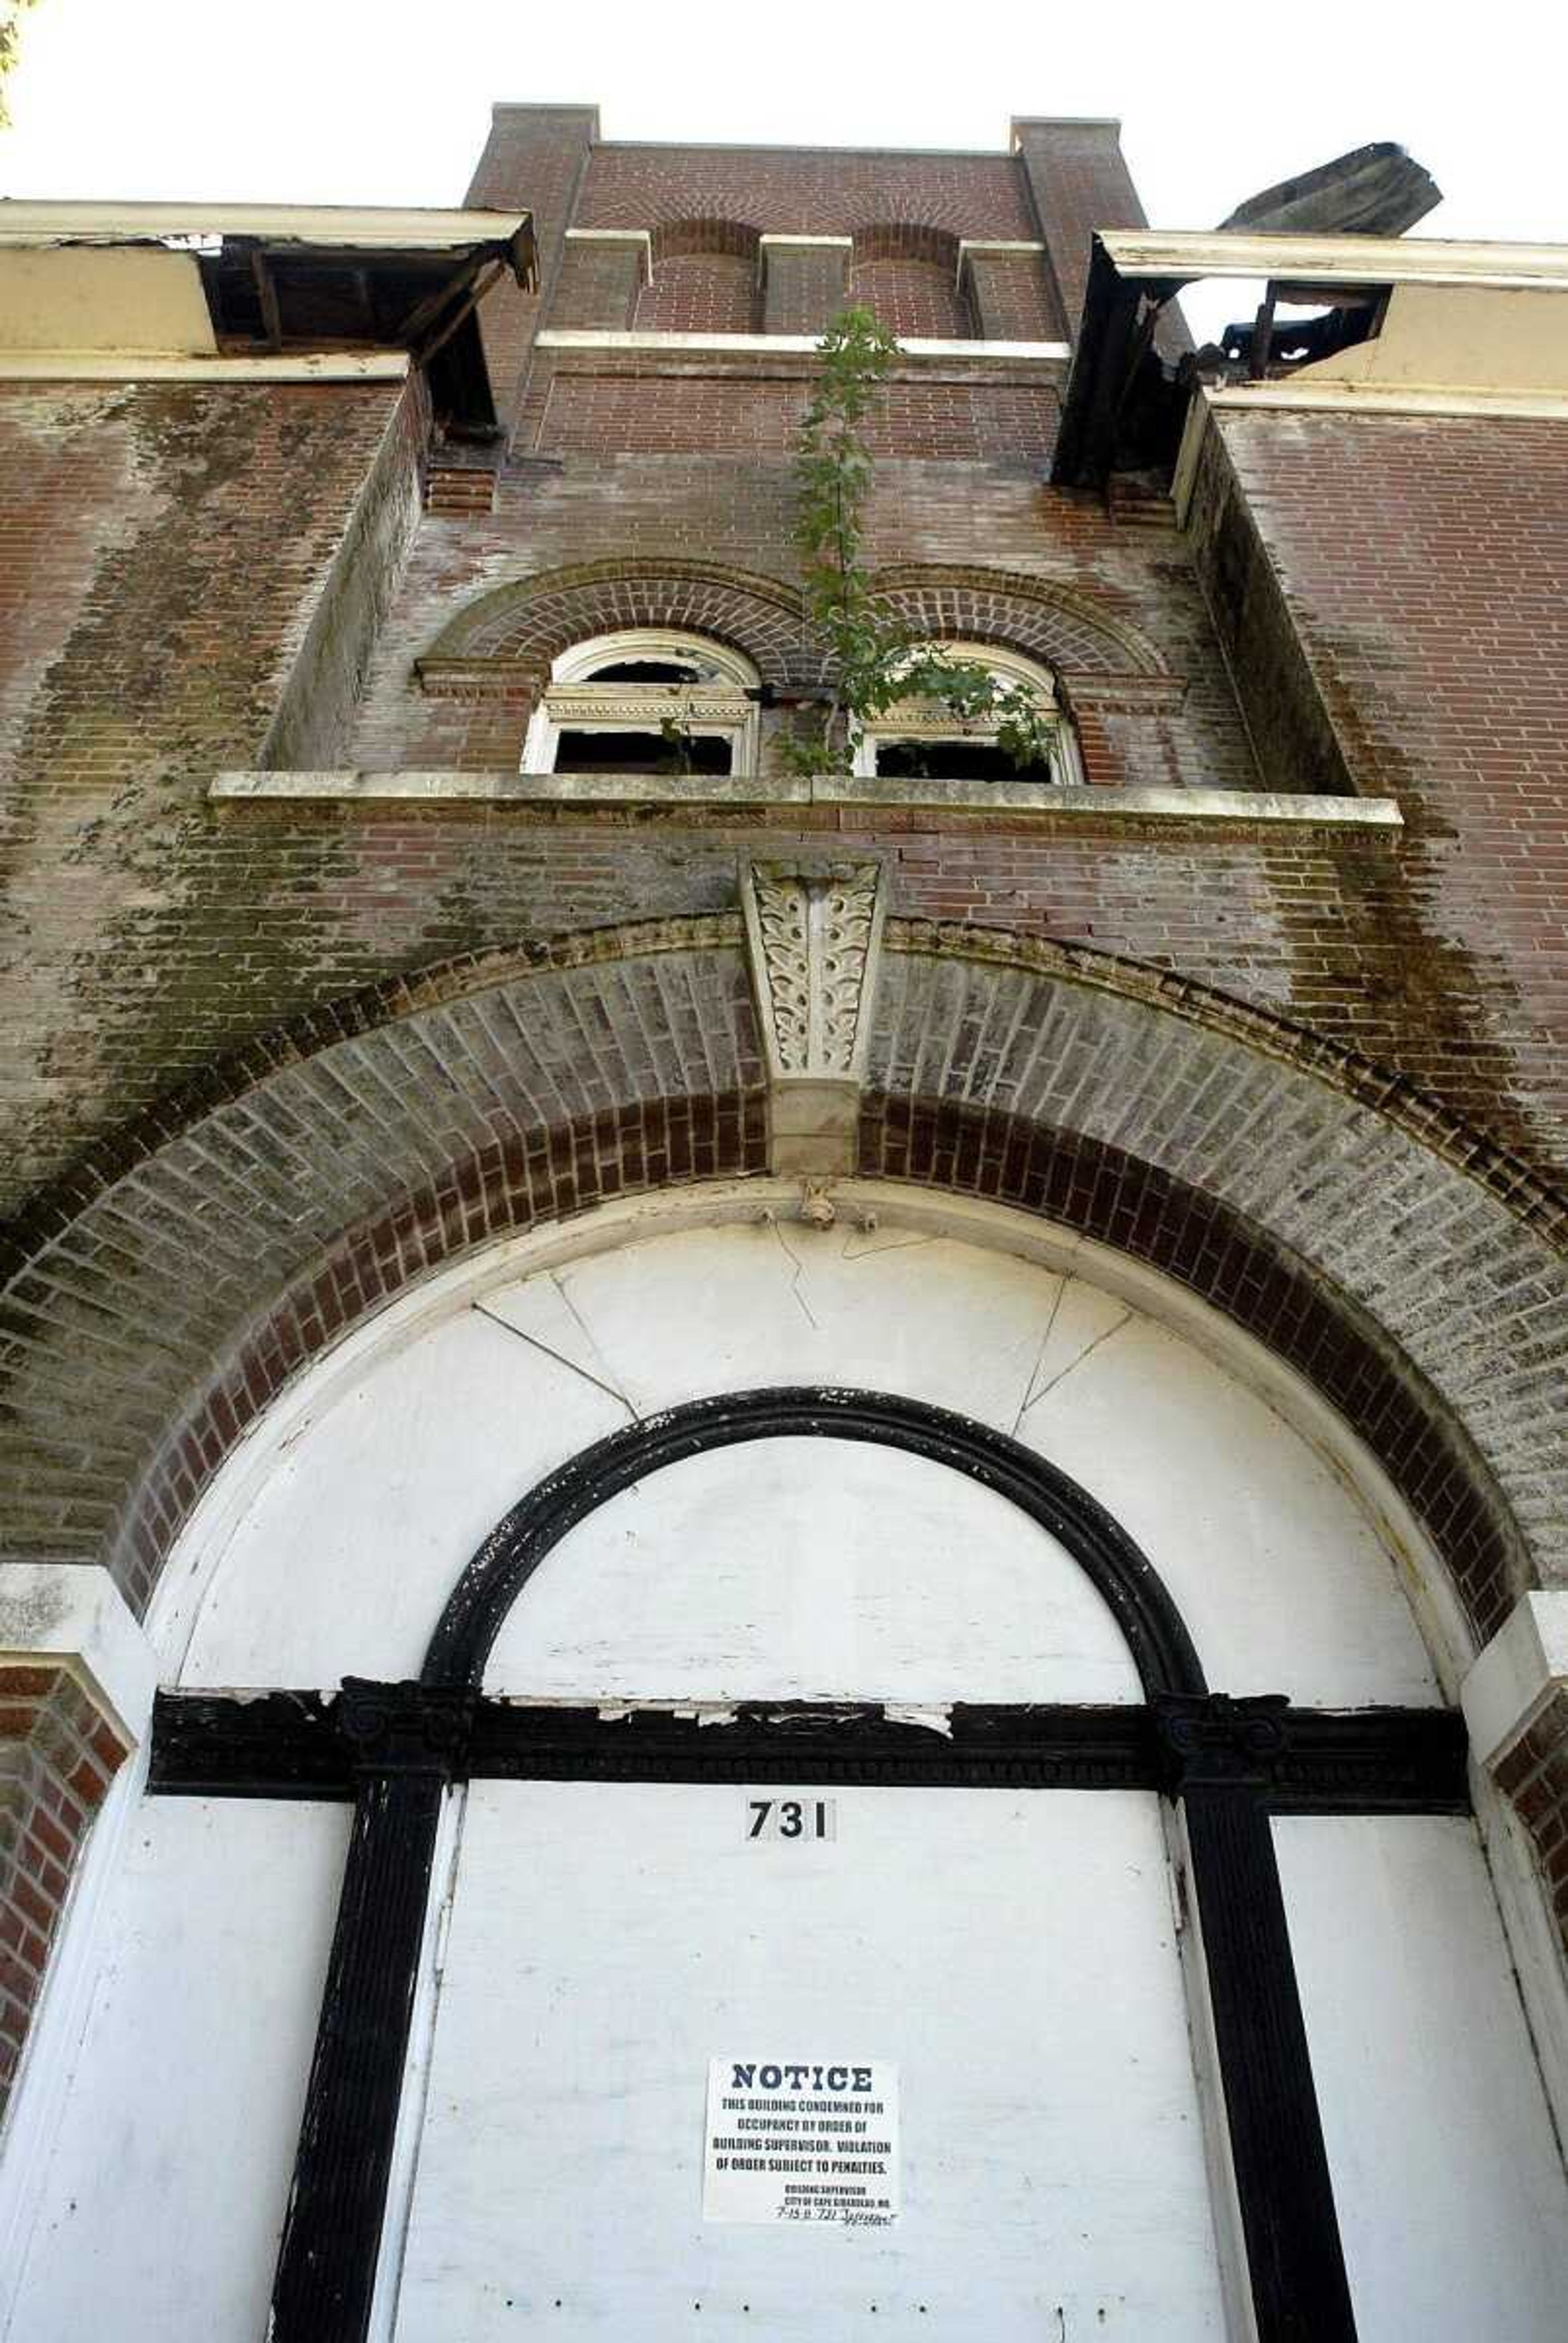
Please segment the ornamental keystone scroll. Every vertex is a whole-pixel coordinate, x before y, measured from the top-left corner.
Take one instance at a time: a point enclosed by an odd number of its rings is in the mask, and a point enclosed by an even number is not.
[[[777,1173],[819,1181],[852,1172],[869,1020],[884,910],[885,880],[879,862],[865,860],[746,862],[741,870],[741,889],[751,969],[769,1083],[770,1168]]]

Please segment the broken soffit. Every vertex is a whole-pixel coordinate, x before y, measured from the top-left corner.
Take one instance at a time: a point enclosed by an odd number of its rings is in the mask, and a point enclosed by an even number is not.
[[[1163,308],[1186,285],[1207,279],[1263,280],[1268,288],[1251,363],[1241,368],[1261,389],[1287,373],[1293,383],[1365,384],[1437,391],[1561,391],[1563,386],[1563,320],[1568,317],[1568,246],[1376,236],[1132,230],[1096,236],[1083,318],[1067,391],[1053,478],[1063,485],[1099,485],[1112,469],[1171,464],[1194,375],[1161,367],[1153,353],[1153,329]],[[1272,317],[1275,302],[1346,312],[1345,347],[1315,357],[1302,328],[1280,328],[1278,341],[1302,345],[1307,364],[1277,365]]]
[[[305,207],[0,202],[0,366],[9,372],[66,379],[78,373],[166,371],[175,367],[328,371],[335,354],[354,372],[379,360],[429,367],[437,408],[473,427],[493,423],[494,414],[474,310],[487,290],[504,275],[528,287],[536,277],[532,224],[527,213]]]

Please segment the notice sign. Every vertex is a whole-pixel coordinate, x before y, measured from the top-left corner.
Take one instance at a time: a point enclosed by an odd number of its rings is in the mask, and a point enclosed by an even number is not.
[[[899,2212],[898,2066],[887,2061],[789,2061],[749,2056],[713,2058],[709,2070],[703,2207],[705,2220],[749,2223],[808,2222],[855,2227],[889,2227]]]

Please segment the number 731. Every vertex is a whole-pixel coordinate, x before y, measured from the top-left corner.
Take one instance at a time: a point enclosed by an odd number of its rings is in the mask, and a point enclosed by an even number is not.
[[[830,1799],[778,1799],[750,1798],[747,1804],[749,1839],[776,1838],[785,1840],[830,1840],[836,1838],[836,1802]]]

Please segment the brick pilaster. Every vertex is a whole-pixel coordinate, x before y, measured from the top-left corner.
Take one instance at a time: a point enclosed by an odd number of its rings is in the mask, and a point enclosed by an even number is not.
[[[1121,151],[1119,121],[1027,118],[1012,123],[1012,145],[1023,166],[1047,248],[1066,331],[1075,337],[1081,315],[1093,233],[1098,229],[1144,226],[1148,222]]]
[[[9,2103],[79,1855],[96,1812],[150,1715],[155,1674],[149,1649],[105,1570],[65,1564],[0,1565],[0,2119]]]
[[[1553,1590],[1527,1594],[1483,1651],[1463,1687],[1463,1705],[1477,1755],[1513,1808],[1532,1842],[1543,1873],[1546,1895],[1568,1954],[1568,1591]]]
[[[536,329],[550,310],[583,173],[598,133],[598,109],[590,106],[538,106],[502,104],[493,109],[490,133],[465,199],[468,206],[531,212],[538,249],[539,293],[527,296],[511,284],[499,285],[480,307],[479,319],[498,416],[508,428],[515,415]]]

